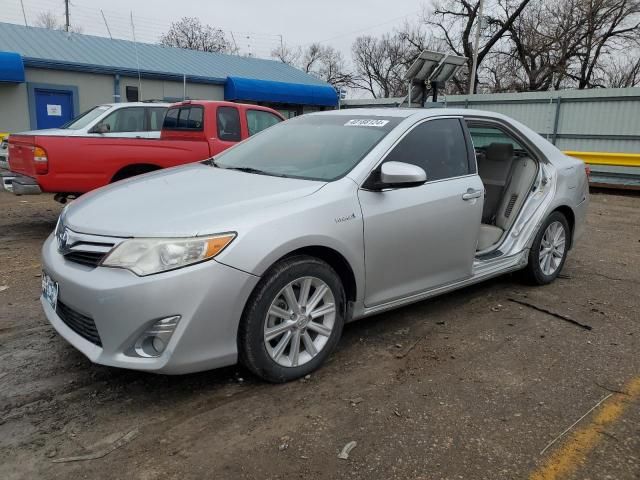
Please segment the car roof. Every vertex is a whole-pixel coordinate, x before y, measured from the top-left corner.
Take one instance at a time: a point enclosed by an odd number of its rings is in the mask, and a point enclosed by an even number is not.
[[[453,108],[395,108],[352,108],[311,113],[311,115],[329,115],[352,116],[374,116],[406,118],[412,117],[419,118],[424,118],[440,116],[468,116],[505,119],[508,118],[498,113],[480,110]]]
[[[108,103],[100,104],[99,106],[119,107],[120,108],[136,106],[155,107],[167,107],[171,105],[171,102],[153,102],[149,101],[149,102],[144,101],[142,102],[130,102],[112,103]]]

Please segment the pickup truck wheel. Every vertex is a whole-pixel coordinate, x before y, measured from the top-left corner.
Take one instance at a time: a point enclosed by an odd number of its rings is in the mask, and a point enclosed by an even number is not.
[[[534,240],[529,253],[528,265],[523,272],[525,281],[530,284],[543,285],[550,283],[556,278],[562,269],[565,263],[570,243],[570,238],[571,232],[565,216],[561,213],[556,211],[551,214],[542,224]]]
[[[328,264],[316,258],[305,256],[295,256],[279,262],[265,275],[248,301],[240,324],[238,342],[240,361],[256,375],[267,381],[277,383],[289,381],[305,375],[317,369],[333,351],[341,336],[345,316],[346,296],[339,276]]]

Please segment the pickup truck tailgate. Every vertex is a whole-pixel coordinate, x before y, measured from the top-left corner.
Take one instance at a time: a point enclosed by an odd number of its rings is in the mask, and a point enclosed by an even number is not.
[[[9,168],[12,172],[32,177],[36,177],[35,165],[33,159],[35,136],[11,135],[9,139]]]

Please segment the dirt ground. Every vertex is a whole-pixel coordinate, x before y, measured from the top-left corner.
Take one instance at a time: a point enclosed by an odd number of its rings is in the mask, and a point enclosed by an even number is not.
[[[528,287],[508,276],[347,326],[340,346],[327,365],[307,379],[283,385],[263,384],[239,367],[178,377],[159,376],[95,366],[57,335],[45,319],[39,302],[40,280],[39,250],[44,239],[53,230],[60,208],[49,196],[19,197],[0,192],[0,479],[30,478],[237,479],[551,479],[640,479],[640,197],[593,194],[587,233],[571,253],[561,278],[547,287]],[[607,399],[543,453],[549,443],[608,395]],[[586,329],[512,299],[567,317],[593,328]],[[350,441],[358,442],[346,461],[337,458],[338,452]],[[99,458],[58,462],[80,455]]]

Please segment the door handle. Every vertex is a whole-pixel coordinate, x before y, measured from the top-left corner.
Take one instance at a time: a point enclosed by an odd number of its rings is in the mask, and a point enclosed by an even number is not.
[[[476,190],[469,188],[466,193],[463,194],[462,197],[463,200],[467,201],[481,197],[484,193],[483,190]]]

